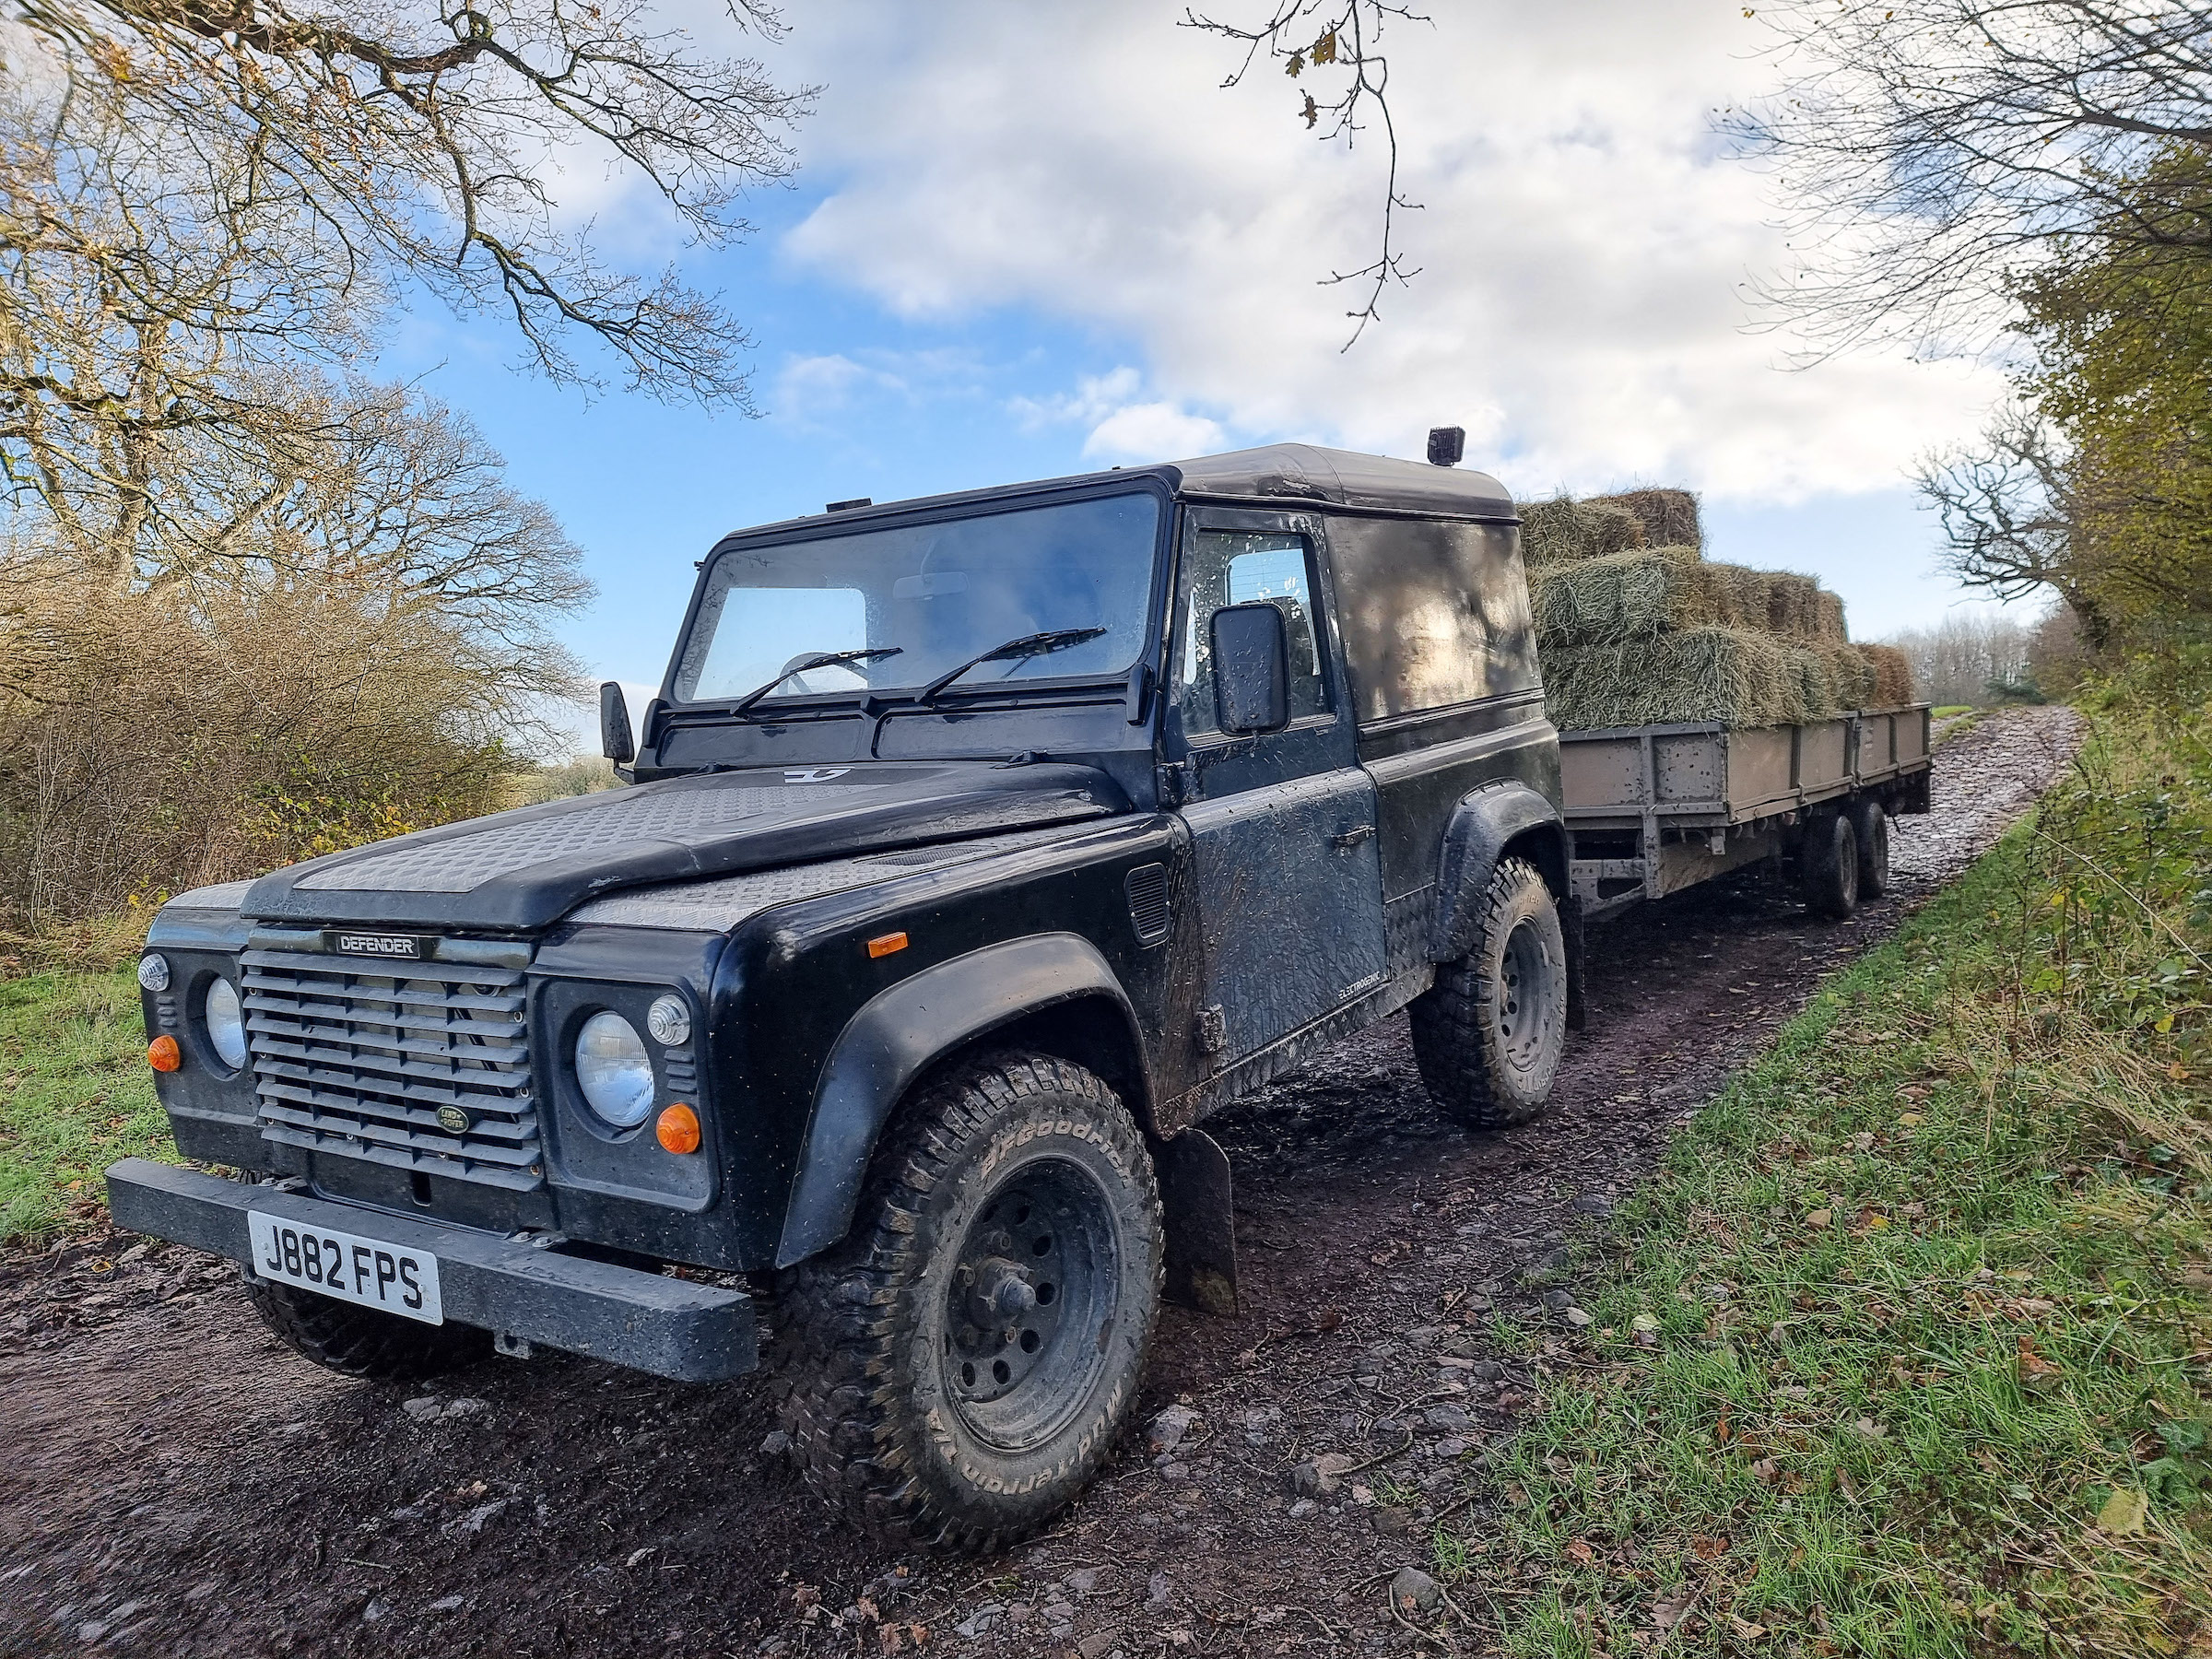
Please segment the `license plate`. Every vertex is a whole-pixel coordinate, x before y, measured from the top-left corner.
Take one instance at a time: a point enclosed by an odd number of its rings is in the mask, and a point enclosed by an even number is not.
[[[316,1291],[326,1296],[427,1324],[442,1324],[437,1258],[432,1253],[333,1229],[309,1226],[259,1212],[248,1212],[254,1272],[264,1277]]]

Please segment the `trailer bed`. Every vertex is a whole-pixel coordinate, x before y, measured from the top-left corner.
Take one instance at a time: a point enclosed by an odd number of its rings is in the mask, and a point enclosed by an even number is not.
[[[1736,730],[1712,724],[1673,724],[1559,733],[1564,815],[1572,843],[1570,881],[1585,915],[1598,914],[1641,899],[1656,898],[1749,863],[1782,854],[1806,812],[1873,797],[1893,814],[1926,812],[1931,745],[1929,706],[1861,712],[1803,725]]]

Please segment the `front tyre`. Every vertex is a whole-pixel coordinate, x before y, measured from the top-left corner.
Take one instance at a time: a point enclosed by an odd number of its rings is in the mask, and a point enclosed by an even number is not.
[[[1804,827],[1799,852],[1800,878],[1805,903],[1815,914],[1836,921],[1847,920],[1857,909],[1860,894],[1860,856],[1857,837],[1851,816],[1841,811],[1817,814]]]
[[[1890,885],[1889,818],[1881,801],[1869,798],[1854,802],[1848,812],[1853,826],[1858,868],[1857,898],[1862,900],[1880,898],[1888,891]]]
[[[318,1365],[347,1376],[380,1381],[418,1381],[448,1373],[489,1359],[493,1351],[490,1333],[468,1325],[422,1324],[258,1277],[248,1281],[248,1296],[265,1325],[290,1348]]]
[[[1097,1472],[1135,1402],[1160,1299],[1164,1252],[1160,1202],[1144,1138],[1113,1092],[1086,1068],[1045,1055],[1007,1051],[959,1065],[911,1100],[878,1149],[848,1241],[799,1268],[789,1298],[785,1338],[794,1372],[785,1421],[811,1484],[892,1545],[987,1551],[1035,1530],[1070,1501]]]
[[[1439,965],[1435,985],[1411,1005],[1409,1014],[1414,1054],[1425,1086],[1441,1109],[1473,1128],[1497,1129],[1530,1121],[1545,1109],[1564,1049],[1568,1006],[1567,955],[1559,913],[1548,888],[1536,867],[1522,859],[1506,859],[1497,866],[1484,898],[1480,930],[1475,947],[1464,957]]]

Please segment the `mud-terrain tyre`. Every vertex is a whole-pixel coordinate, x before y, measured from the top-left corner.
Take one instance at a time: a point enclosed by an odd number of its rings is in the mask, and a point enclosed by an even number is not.
[[[1806,905],[1816,914],[1838,922],[1849,918],[1856,909],[1860,891],[1860,864],[1856,835],[1850,815],[1839,812],[1817,814],[1805,826],[1801,838],[1798,861],[1801,888]]]
[[[1857,898],[1862,900],[1882,898],[1889,890],[1889,818],[1881,801],[1869,798],[1854,802],[1848,812],[1854,836],[1857,865]]]
[[[493,1342],[489,1332],[459,1324],[431,1325],[364,1308],[266,1279],[247,1281],[248,1296],[264,1323],[287,1346],[316,1364],[347,1376],[381,1381],[417,1381],[448,1373],[490,1359]]]
[[[1494,1130],[1530,1121],[1546,1107],[1565,1044],[1568,1018],[1568,959],[1557,905],[1538,869],[1523,859],[1501,860],[1484,896],[1479,936],[1467,955],[1439,965],[1435,984],[1409,1006],[1413,1052],[1424,1084],[1441,1110],[1471,1127]]]
[[[1084,1067],[1047,1055],[1007,1050],[957,1064],[910,1097],[877,1147],[848,1240],[799,1267],[782,1299],[778,1359],[790,1371],[783,1420],[810,1484],[889,1545],[953,1550],[990,1551],[1036,1530],[1077,1496],[1105,1459],[1136,1397],[1160,1299],[1164,1253],[1162,1213],[1153,1165],[1140,1131],[1112,1089]]]

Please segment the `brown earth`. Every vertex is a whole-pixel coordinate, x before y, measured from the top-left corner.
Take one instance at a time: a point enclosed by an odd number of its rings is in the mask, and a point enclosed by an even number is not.
[[[1411,1650],[1382,1598],[1392,1571],[1428,1562],[1431,1522],[1480,1500],[1483,1455],[1544,1382],[1545,1359],[1506,1360],[1487,1335],[1493,1317],[1563,1318],[1541,1295],[1572,1276],[1569,1247],[1652,1167],[1665,1140],[1829,974],[1965,865],[2063,765],[2077,728],[2065,710],[1988,717],[1939,750],[1935,816],[1897,825],[1898,890],[1843,925],[1810,922],[1780,885],[1749,875],[1684,894],[1591,932],[1588,1029],[1574,1040],[1547,1117],[1501,1135],[1468,1135],[1434,1113],[1415,1077],[1402,1018],[1375,1028],[1209,1124],[1234,1163],[1246,1310],[1227,1321],[1171,1309],[1163,1319],[1139,1423],[1180,1400],[1197,1417],[1180,1446],[1156,1455],[1135,1431],[1099,1483],[1043,1539],[986,1562],[888,1559],[809,1498],[778,1452],[768,1382],[692,1389],[560,1356],[491,1363],[438,1384],[439,1417],[404,1409],[423,1390],[353,1383],[313,1370],[263,1332],[226,1266],[121,1234],[0,1257],[0,1652],[497,1655],[951,1653],[1123,1654]],[[1336,1491],[1297,1501],[1292,1469],[1324,1452],[1360,1465]]]

